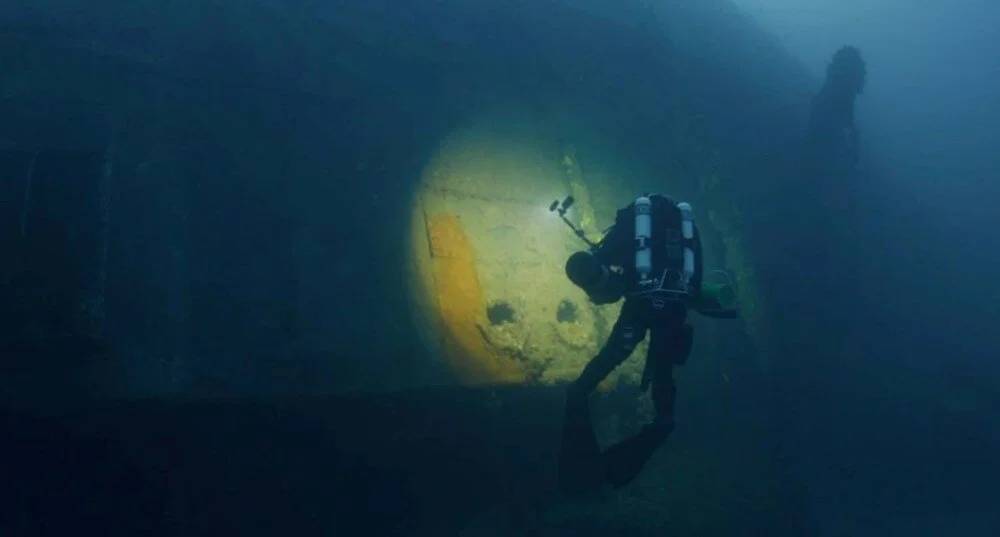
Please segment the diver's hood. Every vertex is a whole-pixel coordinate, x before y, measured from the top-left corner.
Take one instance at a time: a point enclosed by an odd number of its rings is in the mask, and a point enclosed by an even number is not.
[[[571,255],[566,264],[566,273],[571,281],[586,292],[591,301],[597,304],[607,304],[617,302],[624,294],[626,285],[624,278],[620,273],[614,272],[602,264],[592,253],[580,251]]]

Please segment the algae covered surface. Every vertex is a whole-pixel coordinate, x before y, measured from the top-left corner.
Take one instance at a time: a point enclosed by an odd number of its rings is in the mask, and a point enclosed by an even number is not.
[[[589,143],[585,151],[559,137],[558,116],[541,128],[527,119],[524,110],[515,109],[474,118],[443,141],[423,172],[415,200],[411,233],[414,263],[411,277],[415,317],[430,347],[451,359],[460,379],[471,383],[525,381],[549,384],[572,381],[585,363],[599,351],[617,316],[619,305],[596,306],[565,277],[563,265],[571,253],[588,247],[548,208],[551,202],[571,195],[575,201],[567,216],[593,241],[599,241],[614,219],[617,209],[631,202],[634,196],[652,189],[678,197],[690,194],[696,205],[707,257],[717,272],[736,284],[750,331],[757,327],[762,316],[753,277],[754,270],[739,229],[736,202],[727,195],[711,162],[703,164],[708,176],[675,177],[612,157],[608,139],[595,132],[573,132],[574,136]],[[639,381],[646,344],[606,382],[605,387]],[[518,370],[518,380],[502,372],[467,375],[469,368]],[[502,319],[490,318],[489,311],[501,308],[507,313]],[[463,271],[447,273],[461,256]],[[762,337],[764,332],[755,332],[749,337]]]

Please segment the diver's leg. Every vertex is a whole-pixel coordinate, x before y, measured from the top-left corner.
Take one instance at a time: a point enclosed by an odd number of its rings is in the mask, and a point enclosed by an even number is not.
[[[652,369],[652,398],[656,414],[654,425],[661,425],[672,429],[674,421],[674,405],[676,394],[676,388],[673,376],[674,365],[681,365],[685,363],[691,351],[693,338],[693,330],[690,325],[682,323],[678,325],[671,325],[655,337],[657,354],[653,355],[653,346],[651,341],[651,351],[648,360],[656,359]]]
[[[591,421],[589,409],[585,398],[581,401],[567,400],[558,465],[558,478],[560,489],[566,493],[582,492],[600,487],[604,479],[604,473],[601,463],[601,454]]]
[[[631,355],[637,345],[646,335],[647,327],[640,310],[641,304],[632,301],[626,300],[607,342],[597,355],[586,365],[577,379],[570,385],[569,394],[571,402],[578,403],[592,392],[602,380]]]
[[[614,487],[621,487],[633,480],[656,450],[666,439],[674,429],[674,406],[676,391],[673,375],[673,364],[684,362],[690,350],[690,326],[673,322],[651,328],[649,354],[647,358],[652,391],[652,397],[656,414],[654,421],[646,426],[637,434],[609,448],[604,454],[607,471],[607,479]]]
[[[608,340],[596,357],[590,361],[576,381],[571,384],[567,393],[566,410],[558,472],[560,485],[565,493],[592,489],[601,485],[606,477],[600,451],[592,425],[587,398],[600,382],[616,367],[629,356],[644,335],[646,330],[633,305],[627,300]]]
[[[672,425],[658,424],[654,422],[644,426],[639,433],[620,442],[607,449],[603,455],[605,470],[605,479],[617,489],[631,482],[639,473],[656,450],[666,439],[672,431]]]

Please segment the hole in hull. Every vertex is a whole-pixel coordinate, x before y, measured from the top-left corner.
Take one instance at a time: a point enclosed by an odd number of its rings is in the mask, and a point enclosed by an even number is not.
[[[558,322],[567,323],[571,323],[576,321],[578,317],[578,308],[574,303],[567,299],[563,299],[559,304],[557,309],[556,316]]]
[[[513,323],[515,320],[515,311],[509,303],[502,301],[497,301],[487,307],[487,315],[488,319],[492,325],[496,326],[508,323]]]

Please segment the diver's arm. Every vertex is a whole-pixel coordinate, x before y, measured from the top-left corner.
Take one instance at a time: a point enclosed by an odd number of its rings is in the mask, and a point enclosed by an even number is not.
[[[614,225],[606,232],[598,247],[593,252],[604,266],[624,266],[632,252],[633,240],[629,226],[622,224],[631,216],[631,206],[619,210],[616,216]]]
[[[702,315],[707,317],[719,319],[736,319],[740,317],[740,311],[738,307],[732,306],[725,306],[712,299],[710,294],[708,295],[703,294],[703,270],[702,247],[698,227],[694,226],[693,246],[696,256],[695,269],[695,273],[692,278],[692,289],[694,290],[693,303],[693,309]],[[705,302],[708,300],[713,300],[713,302]]]
[[[621,253],[622,233],[621,226],[615,225],[610,228],[593,253],[603,266],[621,265]]]
[[[591,254],[600,266],[603,273],[600,284],[592,287],[584,288],[593,304],[599,305],[615,303],[620,300],[624,292],[624,280],[619,269],[617,270],[613,267],[621,267],[627,257],[627,250],[630,244],[624,234],[627,230],[619,225],[615,225],[606,232],[604,237],[596,248],[592,249]]]

